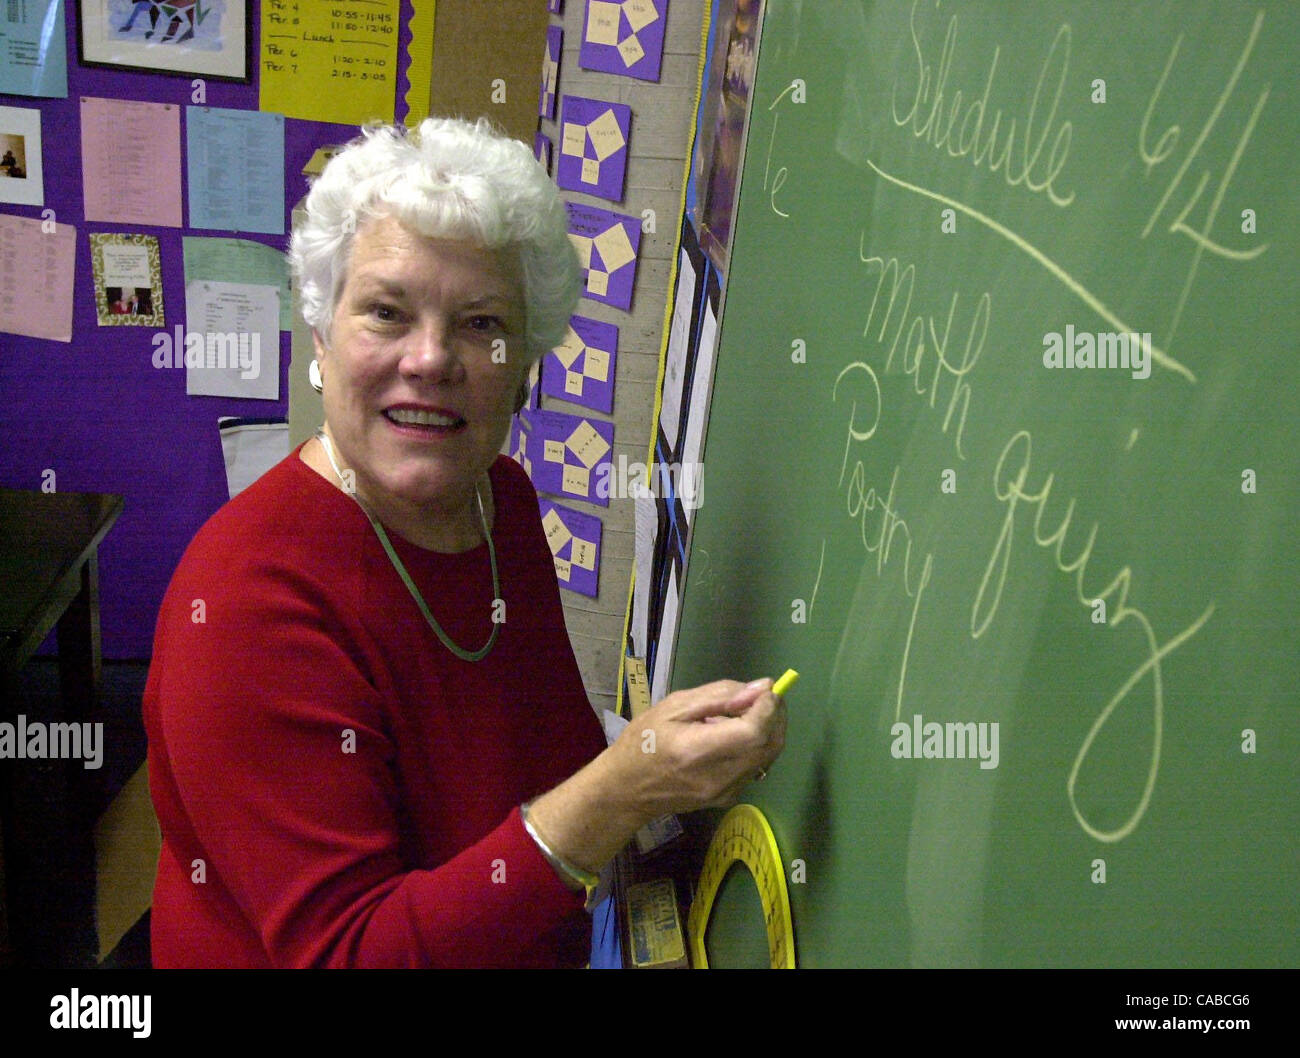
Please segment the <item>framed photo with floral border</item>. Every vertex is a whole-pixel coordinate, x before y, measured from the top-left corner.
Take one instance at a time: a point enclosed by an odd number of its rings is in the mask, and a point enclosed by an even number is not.
[[[251,0],[77,0],[78,59],[83,65],[251,83]]]
[[[136,233],[90,233],[90,242],[98,325],[103,326],[165,326],[160,262],[159,243],[155,236]]]

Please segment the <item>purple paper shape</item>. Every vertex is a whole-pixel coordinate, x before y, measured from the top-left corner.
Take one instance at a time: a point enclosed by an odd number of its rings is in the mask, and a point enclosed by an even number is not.
[[[547,0],[548,8],[548,12],[552,14],[561,14],[563,9],[563,0]]]
[[[577,511],[539,496],[539,510],[555,562],[557,579],[560,587],[594,598],[598,595],[602,522],[598,516]]]
[[[556,182],[563,189],[585,192],[616,202],[623,200],[631,120],[631,106],[566,95],[562,110],[561,133],[561,151],[556,172]]]
[[[563,345],[545,355],[542,375],[542,394],[610,414],[612,410],[618,339],[618,326],[576,315],[570,318],[570,328],[581,344],[582,350],[573,358],[574,345]],[[566,368],[565,359],[571,361]]]
[[[629,76],[646,81],[659,81],[668,0],[589,0],[584,17],[583,32],[578,64],[584,69]]]
[[[534,152],[537,159],[549,175],[552,170],[553,141],[542,132],[538,131],[535,135]]]
[[[528,456],[532,465],[532,480],[538,491],[608,506],[613,467],[612,460],[614,424],[602,420],[541,409],[528,412],[531,429],[528,440]],[[591,440],[594,434],[600,441]],[[583,446],[584,438],[590,447]]]
[[[558,26],[549,26],[547,30],[539,97],[539,117],[548,120],[554,120],[555,116],[559,69],[562,51],[563,29]]]
[[[584,287],[585,296],[625,310],[630,309],[637,265],[637,259],[641,230],[640,219],[578,203],[566,202],[569,218],[569,233],[583,261]],[[617,226],[622,228],[624,238],[617,238],[614,231]]]

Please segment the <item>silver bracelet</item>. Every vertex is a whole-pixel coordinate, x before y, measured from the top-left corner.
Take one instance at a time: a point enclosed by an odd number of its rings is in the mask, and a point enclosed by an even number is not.
[[[520,810],[522,822],[527,832],[547,860],[556,871],[576,884],[589,892],[599,884],[600,879],[598,875],[587,872],[567,862],[550,848],[533,825],[529,817],[529,811],[532,801],[522,803]]]

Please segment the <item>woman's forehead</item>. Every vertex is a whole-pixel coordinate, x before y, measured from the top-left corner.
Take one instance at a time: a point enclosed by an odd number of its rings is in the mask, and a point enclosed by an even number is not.
[[[349,263],[349,278],[387,278],[391,281],[412,282],[466,283],[499,287],[502,296],[518,296],[521,288],[517,252],[507,248],[488,248],[473,240],[428,236],[388,215],[366,221],[356,232]]]

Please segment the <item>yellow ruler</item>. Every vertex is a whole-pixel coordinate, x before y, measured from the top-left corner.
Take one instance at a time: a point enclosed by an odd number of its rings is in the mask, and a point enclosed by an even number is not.
[[[709,846],[688,917],[688,929],[693,967],[708,968],[705,934],[718,889],[732,864],[739,862],[749,870],[757,885],[765,920],[771,968],[796,968],[792,919],[784,871],[775,837],[766,819],[758,808],[746,803],[732,808],[723,818]]]

